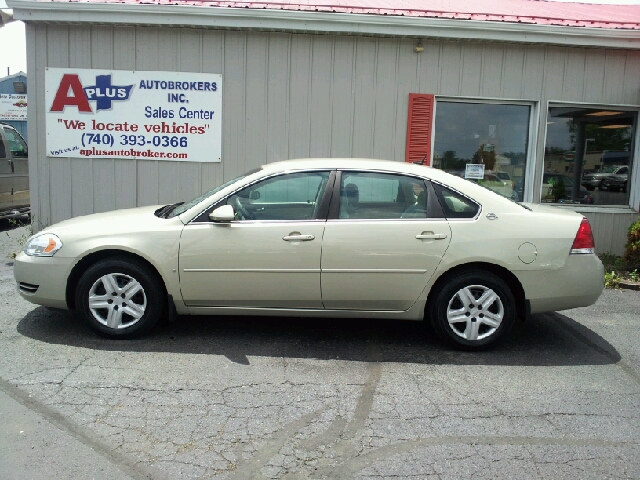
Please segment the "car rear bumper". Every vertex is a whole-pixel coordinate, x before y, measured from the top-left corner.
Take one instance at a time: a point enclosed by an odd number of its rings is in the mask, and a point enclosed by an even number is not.
[[[16,257],[14,265],[14,275],[20,295],[26,300],[33,303],[49,307],[67,309],[66,294],[66,281],[73,265],[74,259],[62,257],[33,257],[20,252]]]
[[[562,268],[551,270],[521,271],[514,272],[522,284],[526,297],[530,302],[532,314],[588,306],[594,304],[602,293],[604,286],[604,271],[602,263],[595,254],[570,255]]]

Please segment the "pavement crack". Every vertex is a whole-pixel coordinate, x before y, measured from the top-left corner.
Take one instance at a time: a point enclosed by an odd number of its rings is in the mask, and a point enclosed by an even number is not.
[[[60,413],[56,411],[52,408],[36,400],[31,396],[3,379],[0,379],[0,390],[27,408],[41,416],[54,426],[68,433],[77,440],[91,448],[117,466],[128,475],[135,479],[161,479],[165,477],[160,472],[152,471],[146,471],[120,453],[116,452],[114,448],[98,440],[94,439],[90,432],[79,426]]]

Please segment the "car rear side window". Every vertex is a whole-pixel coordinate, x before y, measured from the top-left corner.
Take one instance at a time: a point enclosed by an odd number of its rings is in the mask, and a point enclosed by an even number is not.
[[[444,211],[445,217],[448,219],[468,219],[475,218],[479,210],[479,205],[467,198],[449,189],[435,183],[433,183],[433,186],[439,201]]]
[[[340,201],[338,218],[367,220],[378,219],[412,219],[427,218],[428,196],[425,182],[421,179],[407,176],[383,173],[363,172],[350,172],[344,171],[341,176],[340,193]]]

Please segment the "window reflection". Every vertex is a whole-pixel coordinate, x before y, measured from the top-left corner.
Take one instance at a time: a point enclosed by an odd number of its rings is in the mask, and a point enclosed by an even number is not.
[[[624,205],[628,203],[628,179],[632,164],[631,144],[634,134],[636,113],[611,109],[599,109],[562,106],[549,108],[544,163],[544,171],[541,193],[541,202],[607,205]]]
[[[530,107],[525,105],[474,103],[468,102],[438,102],[436,112],[433,166],[465,178],[466,164],[484,164],[484,177],[472,180],[502,195],[517,201],[522,201],[523,177],[525,172],[529,127]]]

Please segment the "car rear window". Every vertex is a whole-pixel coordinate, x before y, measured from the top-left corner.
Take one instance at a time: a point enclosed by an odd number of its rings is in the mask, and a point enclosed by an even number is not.
[[[467,198],[449,189],[435,183],[433,183],[438,199],[444,211],[446,218],[451,219],[463,219],[474,218],[477,214],[479,210],[479,205]]]

